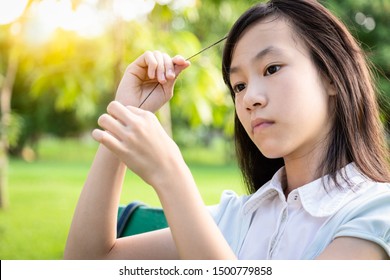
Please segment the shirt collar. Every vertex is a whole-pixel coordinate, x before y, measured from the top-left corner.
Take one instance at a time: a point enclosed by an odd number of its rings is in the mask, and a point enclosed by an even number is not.
[[[284,167],[280,168],[274,175],[271,180],[258,189],[248,200],[244,205],[244,214],[250,214],[257,210],[263,201],[277,196],[282,200],[286,200],[283,193],[282,182],[284,174]]]
[[[298,194],[303,207],[311,216],[318,217],[326,217],[332,215],[356,196],[362,188],[362,183],[368,179],[361,173],[359,171],[354,163],[350,163],[337,173],[337,178],[341,188],[336,186],[334,182],[327,176],[316,180],[296,189],[289,194],[294,195]],[[286,199],[283,192],[282,181],[284,174],[284,166],[278,170],[270,181],[264,185],[248,199],[244,206],[244,214],[250,214],[257,210],[264,200],[278,198],[282,203],[286,203]],[[349,184],[344,181],[343,178],[348,178]],[[326,187],[323,186],[325,182]]]

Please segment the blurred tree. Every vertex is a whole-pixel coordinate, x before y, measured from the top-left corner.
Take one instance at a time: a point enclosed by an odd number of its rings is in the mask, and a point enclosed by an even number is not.
[[[14,90],[14,85],[19,63],[21,48],[17,47],[21,39],[19,30],[15,29],[12,33],[6,32],[0,36],[0,43],[2,51],[0,57],[0,209],[6,208],[8,205],[8,198],[6,193],[8,165],[8,148],[16,143],[21,130],[19,116],[13,113],[11,109],[11,101]],[[22,15],[28,4],[28,0],[18,1],[18,2],[14,9],[7,11],[4,6],[6,4],[3,2],[0,8],[2,13],[0,19],[2,24],[8,24]],[[0,27],[4,28],[1,24]]]
[[[71,33],[58,31],[55,39],[43,46],[35,47],[30,47],[30,52],[34,53],[34,57],[27,58],[21,63],[18,78],[18,86],[13,103],[13,107],[24,119],[24,131],[16,151],[20,151],[26,143],[34,144],[43,134],[48,133],[62,137],[67,136],[77,136],[96,122],[96,116],[98,108],[97,104],[102,103],[102,99],[112,98],[114,85],[113,83],[114,73],[113,69],[114,57],[108,42],[99,38],[86,40],[78,37]]]
[[[362,46],[366,53],[369,60],[372,64],[377,81],[379,92],[379,103],[382,114],[382,120],[388,131],[390,131],[390,28],[390,0],[374,0],[370,1],[360,0],[346,0],[342,1],[328,0],[324,3],[341,18],[347,25],[356,38],[360,41]]]
[[[12,150],[16,154],[20,153],[26,144],[33,146],[45,132],[61,136],[76,135],[95,124],[97,115],[102,113],[108,101],[112,99],[113,93],[127,64],[147,49],[160,49],[172,55],[179,53],[187,57],[197,52],[204,47],[225,35],[235,17],[234,11],[238,14],[248,5],[241,2],[239,6],[236,1],[200,1],[195,1],[196,6],[176,6],[180,1],[164,1],[168,5],[156,5],[149,15],[140,20],[126,21],[116,15],[103,36],[92,39],[83,38],[73,32],[57,30],[48,42],[35,45],[26,43],[26,52],[17,76],[17,87],[13,100],[13,109],[23,117],[24,128],[17,147]],[[193,66],[183,74],[177,84],[175,96],[171,103],[171,107],[165,107],[159,114],[161,120],[169,132],[172,121],[176,132],[201,127],[215,128],[221,130],[221,134],[232,131],[231,116],[225,113],[232,110],[230,98],[227,94],[220,75],[220,45],[192,60]],[[113,15],[111,1],[98,1],[108,14]],[[215,24],[215,18],[221,18],[222,24]],[[215,30],[206,31],[205,27],[214,26]],[[73,6],[81,5],[82,1],[77,1]],[[174,135],[185,135],[179,132]]]

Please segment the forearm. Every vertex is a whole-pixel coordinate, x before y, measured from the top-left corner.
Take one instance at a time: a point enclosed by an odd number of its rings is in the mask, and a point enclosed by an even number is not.
[[[121,190],[126,169],[125,165],[113,154],[106,148],[101,145],[98,150],[83,189],[80,196],[75,212],[70,230],[64,256],[65,258],[80,259],[86,258],[90,259],[95,258],[104,258],[108,253],[114,244],[116,239],[116,225],[117,209],[119,202]]]
[[[212,218],[203,202],[190,171],[185,164],[176,169],[174,173],[174,178],[161,183],[157,190],[160,199],[172,233],[179,256],[183,259],[237,259]]]

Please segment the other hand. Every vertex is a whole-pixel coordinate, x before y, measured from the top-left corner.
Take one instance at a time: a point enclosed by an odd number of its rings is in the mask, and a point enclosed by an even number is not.
[[[92,134],[93,138],[105,146],[115,154],[131,170],[141,177],[144,181],[153,186],[160,185],[161,180],[169,181],[175,172],[175,168],[184,163],[179,149],[174,141],[168,136],[155,115],[148,111],[130,106],[125,106],[119,102],[113,101],[107,107],[107,114],[103,114],[99,119],[98,124],[105,130],[95,129]]]

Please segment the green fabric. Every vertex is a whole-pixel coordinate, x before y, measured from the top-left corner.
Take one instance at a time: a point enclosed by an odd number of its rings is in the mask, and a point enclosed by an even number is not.
[[[141,204],[134,208],[131,213],[125,220],[120,222],[124,223],[122,232],[119,233],[118,237],[130,236],[133,235],[151,231],[169,227],[165,217],[163,210],[160,208],[153,208],[146,205]],[[126,207],[126,206],[120,206],[118,209],[118,222]]]

